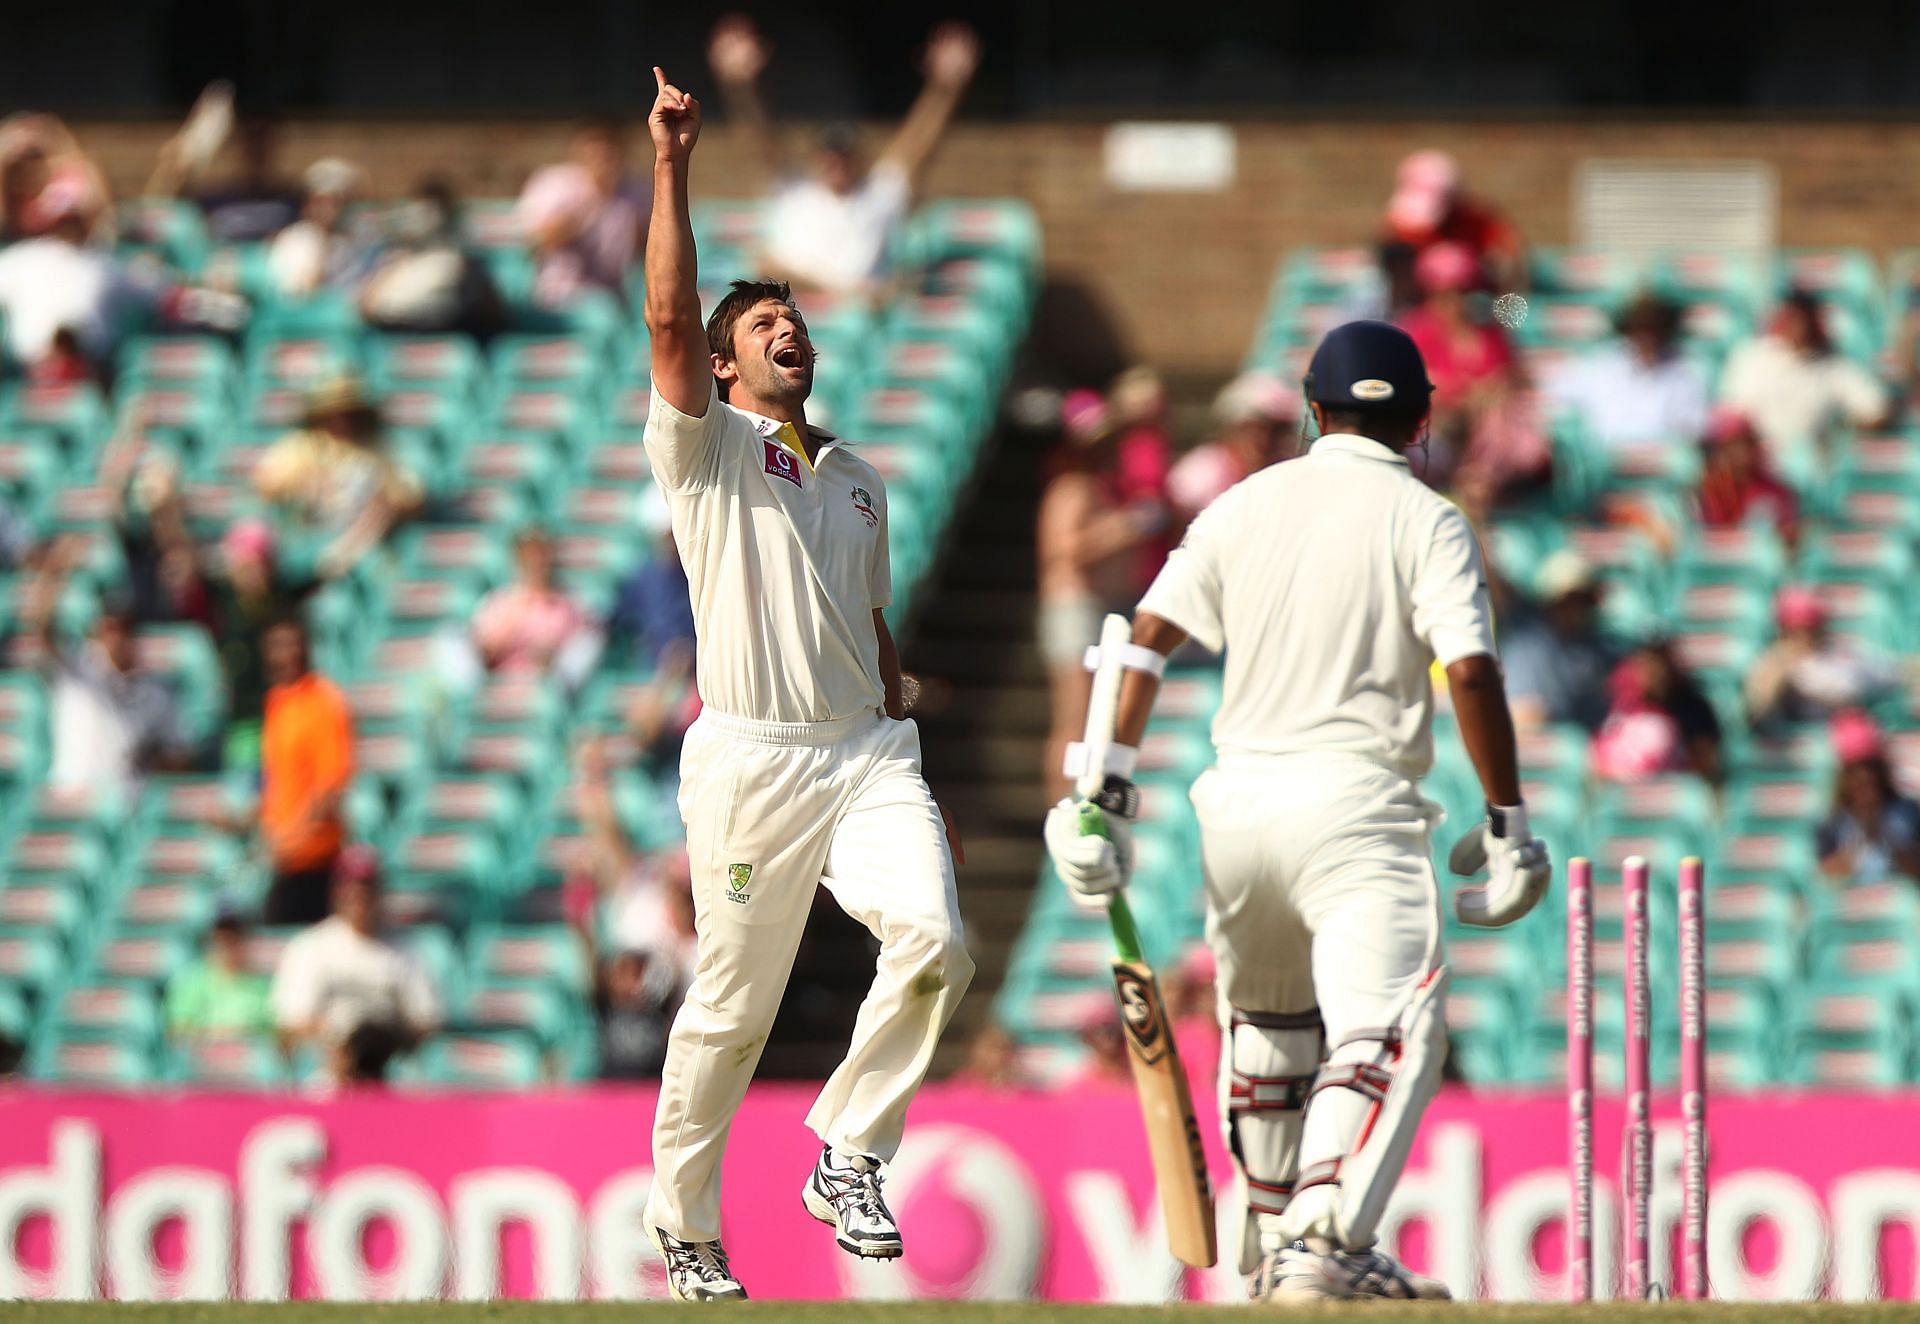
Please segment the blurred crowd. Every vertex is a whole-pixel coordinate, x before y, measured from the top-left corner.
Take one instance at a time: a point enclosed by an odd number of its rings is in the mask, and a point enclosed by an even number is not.
[[[390,557],[395,533],[447,501],[392,443],[381,395],[356,373],[322,361],[302,365],[286,431],[263,446],[221,446],[232,482],[210,493],[194,479],[161,419],[116,392],[124,348],[139,336],[183,331],[243,343],[263,297],[278,311],[341,301],[367,330],[489,338],[508,328],[517,303],[562,312],[598,300],[629,316],[648,234],[650,179],[618,120],[581,125],[560,159],[531,172],[510,213],[472,218],[444,178],[423,177],[403,200],[375,199],[367,170],[341,157],[289,163],[274,122],[242,113],[232,86],[209,86],[162,149],[138,198],[119,199],[79,138],[53,114],[18,113],[0,124],[0,391],[97,392],[115,414],[114,436],[100,457],[97,497],[125,576],[96,594],[80,589],[103,554],[94,535],[49,529],[0,489],[0,571],[21,574],[17,611],[0,636],[7,666],[42,670],[51,688],[49,795],[134,800],[153,774],[218,771],[246,780],[251,796],[215,816],[250,851],[263,885],[220,909],[201,960],[174,978],[165,999],[169,1035],[271,1038],[314,1077],[337,1085],[378,1080],[447,1021],[447,1007],[414,955],[382,932],[383,860],[353,836],[357,743],[349,694],[317,661],[310,614],[317,595]],[[667,1024],[692,974],[692,901],[683,851],[642,849],[624,832],[609,781],[622,765],[672,779],[679,737],[697,713],[691,608],[663,499],[648,488],[638,514],[650,554],[597,610],[563,586],[553,531],[528,524],[513,537],[511,575],[478,602],[461,630],[433,641],[431,686],[467,695],[500,678],[532,679],[575,694],[605,668],[640,664],[619,731],[585,738],[577,752],[572,801],[590,843],[568,862],[563,906],[587,972],[603,1077],[639,1080],[659,1071]],[[726,111],[754,139],[768,205],[767,244],[751,260],[802,289],[879,302],[893,293],[902,232],[924,169],[974,73],[979,44],[964,26],[936,28],[924,48],[924,88],[902,124],[874,152],[852,126],[828,126],[803,147],[778,125],[759,85],[776,53],[746,18],[726,17],[713,30],[710,65]],[[218,660],[225,700],[217,722],[200,723],[142,633],[151,625],[202,629]],[[141,218],[183,201],[198,211],[216,253],[247,253],[256,270],[213,259],[190,277],[159,259]],[[504,288],[470,241],[478,223],[508,226],[532,264],[526,291]],[[247,954],[253,925],[304,926],[267,973]]]

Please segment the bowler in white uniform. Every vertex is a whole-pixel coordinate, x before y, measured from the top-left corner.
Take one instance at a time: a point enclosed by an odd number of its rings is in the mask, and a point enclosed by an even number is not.
[[[654,1184],[645,1219],[677,1299],[706,1301],[744,1298],[721,1245],[720,1174],[725,1141],[775,1018],[818,884],[880,940],[879,964],[845,1059],[825,1084],[807,1120],[823,1149],[802,1193],[809,1212],[834,1228],[840,1247],[867,1258],[901,1255],[900,1233],[880,1194],[879,1170],[899,1147],[907,1108],[973,971],[959,919],[948,829],[922,777],[917,727],[905,715],[899,659],[881,611],[891,602],[886,491],[876,470],[804,416],[814,374],[814,347],[785,284],[737,281],[702,325],[688,199],[689,162],[700,128],[699,105],[655,70],[659,91],[648,122],[657,153],[646,275],[654,393],[644,440],[689,581],[697,635],[697,683],[705,707],[684,741],[680,797],[693,876],[699,956],[692,986],[672,1028],[653,1133]]]
[[[1166,656],[1189,638],[1225,656],[1223,701],[1212,729],[1218,759],[1191,789],[1201,834],[1209,939],[1217,960],[1223,1034],[1221,1106],[1242,1215],[1238,1262],[1254,1296],[1282,1302],[1363,1296],[1444,1297],[1445,1285],[1410,1273],[1374,1246],[1376,1228],[1438,1079],[1445,1049],[1437,890],[1428,833],[1437,816],[1416,785],[1432,764],[1432,662],[1444,666],[1463,737],[1486,793],[1490,816],[1456,847],[1452,865],[1464,875],[1491,868],[1488,883],[1458,892],[1455,912],[1467,923],[1505,925],[1530,910],[1551,880],[1545,847],[1529,836],[1517,778],[1514,736],[1497,661],[1481,556],[1465,515],[1411,474],[1404,452],[1425,434],[1431,388],[1419,351],[1402,331],[1380,322],[1353,322],[1330,332],[1312,360],[1306,392],[1322,434],[1306,457],[1255,472],[1200,513],[1137,608],[1105,788],[1095,799],[1106,835],[1089,832],[1079,803],[1064,801],[1049,814],[1046,837],[1058,874],[1080,897],[1098,900],[1124,884],[1132,863],[1128,822],[1138,801],[1129,780]]]

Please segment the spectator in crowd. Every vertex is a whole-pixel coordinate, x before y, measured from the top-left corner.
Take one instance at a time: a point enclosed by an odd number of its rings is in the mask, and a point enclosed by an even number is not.
[[[314,922],[327,914],[328,889],[336,874],[345,841],[344,798],[354,772],[353,738],[348,700],[336,685],[312,671],[307,629],[296,618],[277,622],[264,633],[263,656],[268,682],[261,736],[261,786],[258,822],[272,861],[273,877],[264,904],[264,921],[273,925]]]
[[[680,899],[691,897],[691,874],[684,849],[648,853],[637,846],[621,822],[608,777],[607,751],[602,742],[589,740],[582,743],[576,755],[575,804],[589,842],[584,872],[570,882],[569,909],[573,923],[607,931],[619,951],[644,952],[655,958],[656,977],[667,982],[676,997],[690,984],[694,968],[691,925],[678,913]]]
[[[611,120],[589,124],[575,133],[565,162],[540,168],[528,180],[518,201],[518,218],[533,250],[536,263],[534,301],[550,308],[564,305],[585,290],[600,290],[625,303],[627,273],[644,249],[651,205],[649,181],[627,170],[626,134],[623,126]]]
[[[1722,405],[1711,412],[1703,443],[1704,457],[1696,505],[1701,524],[1709,528],[1734,528],[1754,525],[1771,526],[1790,548],[1798,542],[1799,502],[1796,493],[1776,475],[1748,417],[1736,408]]]
[[[990,1022],[976,1032],[969,1044],[965,1062],[952,1078],[954,1084],[1003,1091],[1017,1091],[1032,1088],[1033,1081],[1021,1062],[1017,1043],[1011,1033],[999,1022]]]
[[[1720,400],[1743,411],[1772,456],[1783,458],[1825,441],[1830,430],[1839,424],[1868,429],[1884,425],[1890,413],[1890,398],[1884,386],[1870,371],[1839,353],[1825,330],[1822,305],[1813,293],[1797,289],[1786,297],[1765,334],[1734,347],[1721,380]]]
[[[1557,402],[1577,410],[1595,440],[1606,450],[1658,443],[1677,445],[1698,438],[1705,430],[1710,399],[1705,373],[1680,352],[1681,309],[1653,293],[1642,293],[1630,302],[1617,318],[1618,338],[1574,362],[1553,384],[1551,393]]]
[[[798,288],[877,296],[883,293],[891,275],[897,236],[925,166],[940,141],[977,67],[981,48],[972,30],[949,23],[933,30],[926,50],[924,87],[898,130],[870,168],[862,161],[856,132],[849,126],[832,125],[820,135],[811,173],[799,172],[789,160],[760,95],[757,82],[768,60],[769,49],[748,20],[735,16],[715,26],[709,60],[731,114],[737,116],[757,144],[774,182],[766,229],[765,273],[789,280]]]
[[[290,1053],[308,1047],[321,1053],[323,1062],[338,1063],[337,1049],[363,1026],[378,1027],[392,1037],[395,1052],[410,1051],[439,1028],[442,1018],[441,1002],[424,968],[407,952],[380,936],[381,869],[377,857],[367,847],[356,847],[342,855],[331,883],[331,915],[291,939],[283,953],[271,987],[271,1002],[282,1045]],[[378,1044],[363,1042],[355,1049],[355,1058],[377,1058]]]
[[[149,197],[188,197],[201,209],[211,239],[222,244],[254,243],[270,239],[299,220],[303,198],[301,190],[281,173],[277,165],[278,125],[271,119],[257,116],[234,122],[233,91],[227,84],[210,85],[195,103],[181,129],[161,149],[144,194]],[[229,140],[238,156],[238,169],[229,177],[209,184],[201,182]]]
[[[1191,449],[1173,466],[1168,479],[1169,496],[1177,519],[1184,525],[1221,494],[1256,471],[1298,454],[1301,411],[1299,392],[1276,377],[1258,370],[1245,373],[1228,383],[1216,398],[1211,412],[1218,431],[1214,440]]]
[[[523,529],[514,539],[516,581],[487,593],[475,610],[471,628],[472,643],[486,669],[497,674],[552,675],[571,691],[588,677],[600,651],[600,636],[586,612],[557,586],[555,579],[555,547],[551,536],[542,529]]]
[[[273,237],[267,253],[267,268],[277,291],[284,300],[304,300],[326,290],[353,294],[372,271],[380,255],[380,242],[350,210],[366,189],[366,176],[359,166],[334,156],[317,161],[305,171],[300,218]]]
[[[1692,772],[1717,787],[1723,776],[1721,727],[1712,705],[1680,663],[1669,640],[1653,639],[1640,643],[1616,669],[1611,679],[1612,705],[1591,746],[1596,774],[1607,781],[1632,782],[1665,773]]]
[[[1532,730],[1550,723],[1571,723],[1591,733],[1599,729],[1610,708],[1609,678],[1620,659],[1600,634],[1597,615],[1604,587],[1591,568],[1577,553],[1564,549],[1549,555],[1538,573],[1539,611],[1517,617],[1501,642],[1503,672],[1516,726]]]
[[[641,527],[649,542],[651,551],[643,563],[618,587],[606,631],[615,642],[630,643],[657,668],[664,669],[675,656],[691,661],[695,638],[689,585],[674,539],[669,508],[660,487],[650,483],[641,497],[638,514]]]
[[[1463,191],[1458,163],[1446,152],[1428,149],[1411,154],[1400,163],[1384,219],[1381,252],[1389,289],[1389,312],[1396,313],[1420,300],[1420,284],[1415,273],[1417,262],[1428,249],[1443,244],[1460,246],[1504,291],[1525,288],[1525,246],[1517,229],[1490,204]]]
[[[1749,715],[1755,726],[1822,721],[1885,696],[1894,688],[1898,676],[1886,660],[1831,632],[1826,604],[1814,589],[1792,586],[1782,590],[1775,604],[1780,633],[1750,668],[1746,679],[1745,694]]]
[[[1464,504],[1483,511],[1513,486],[1544,477],[1550,458],[1546,435],[1538,420],[1519,360],[1503,329],[1476,316],[1471,296],[1484,287],[1485,273],[1474,254],[1462,245],[1442,242],[1423,250],[1415,267],[1424,302],[1401,316],[1401,324],[1421,351],[1434,387],[1431,432],[1433,451],[1429,478],[1438,482],[1451,481]]]
[[[29,111],[0,121],[0,245],[48,234],[61,222],[67,209],[76,207],[90,217],[104,215],[113,200],[102,170],[80,148],[69,128],[56,115]]]
[[[184,769],[191,764],[194,753],[174,690],[139,662],[134,619],[127,603],[116,597],[102,602],[88,641],[76,649],[60,639],[54,627],[57,604],[77,552],[76,544],[62,541],[49,549],[22,606],[23,625],[37,641],[53,682],[51,717],[52,758],[46,785],[57,791],[87,791],[107,795],[129,796],[149,773]]]
[[[620,946],[610,958],[601,953],[591,909],[570,915],[593,975],[592,997],[597,1029],[599,1079],[609,1082],[657,1079],[664,1062],[668,1029],[683,987],[670,963],[651,947]]]
[[[38,193],[33,206],[35,234],[0,251],[0,319],[5,321],[7,355],[37,376],[53,371],[46,361],[78,349],[94,371],[108,365],[132,314],[161,305],[169,291],[159,271],[139,272],[116,259],[110,251],[88,244],[99,213],[83,187],[73,181],[55,180]]]
[[[1817,831],[1816,842],[1822,873],[1835,883],[1873,882],[1900,876],[1920,883],[1920,804],[1900,792],[1895,783],[1879,729],[1871,719],[1855,710],[1837,715],[1830,730],[1839,764],[1831,813]]]
[[[165,1020],[168,1034],[176,1040],[208,1038],[248,1038],[272,1033],[275,1024],[266,978],[249,969],[246,958],[247,926],[239,909],[223,905],[208,932],[206,952],[200,960],[175,974],[168,984],[165,996]]]
[[[460,211],[450,184],[442,177],[422,180],[410,201],[396,212],[389,226],[388,243],[358,292],[363,319],[377,330],[399,333],[461,333],[485,339],[501,328],[506,313],[487,266],[467,252],[460,231]]]
[[[319,383],[307,396],[304,427],[277,440],[260,459],[253,476],[257,493],[280,509],[297,533],[318,542],[314,566],[324,577],[344,573],[381,542],[395,525],[415,515],[424,501],[419,481],[393,460],[383,449],[379,412],[355,376],[340,375]]]
[[[144,623],[194,621],[211,627],[199,565],[182,498],[180,464],[174,452],[147,442],[144,419],[134,406],[124,435],[116,438],[105,451],[98,471],[99,483],[111,496],[112,522],[127,569],[129,603],[137,619]]]
[[[196,168],[171,174],[164,154],[147,193],[164,198],[192,197],[207,222],[207,235],[217,244],[259,244],[300,220],[301,189],[276,166],[280,129],[273,119],[254,118],[241,120],[231,136],[241,166],[232,177],[200,187]],[[188,115],[182,135],[194,127],[195,115]]]
[[[1128,603],[1133,554],[1164,526],[1164,510],[1157,505],[1122,506],[1114,504],[1114,427],[1105,402],[1097,391],[1071,391],[1062,403],[1063,437],[1055,451],[1040,500],[1036,537],[1039,602],[1037,629],[1039,648],[1050,678],[1052,722],[1045,773],[1049,801],[1060,797],[1068,785],[1061,765],[1067,743],[1078,738],[1084,725],[1089,679],[1084,667],[1084,650],[1097,642],[1104,613]]]
[[[1116,433],[1111,501],[1143,513],[1158,512],[1159,529],[1144,540],[1133,556],[1130,592],[1134,597],[1143,594],[1159,571],[1173,545],[1167,534],[1172,522],[1167,489],[1172,449],[1167,427],[1168,396],[1160,375],[1149,366],[1139,365],[1122,372],[1111,385],[1106,397],[1111,423]]]

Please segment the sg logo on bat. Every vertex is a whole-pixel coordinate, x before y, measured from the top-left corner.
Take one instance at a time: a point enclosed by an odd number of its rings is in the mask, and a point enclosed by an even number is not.
[[[1129,968],[1115,967],[1116,989],[1123,1021],[1131,1048],[1149,1066],[1160,1060],[1167,1050],[1164,1020],[1159,998],[1150,976],[1144,976]]]

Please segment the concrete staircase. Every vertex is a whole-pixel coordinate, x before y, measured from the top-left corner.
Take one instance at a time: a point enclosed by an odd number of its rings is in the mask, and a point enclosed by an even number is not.
[[[903,642],[904,668],[923,678],[927,693],[917,711],[928,784],[960,824],[968,863],[959,870],[960,901],[978,972],[936,1059],[936,1075],[957,1066],[974,1031],[987,1021],[1013,945],[1024,924],[1042,854],[1039,831],[1045,805],[1040,774],[1049,715],[1044,669],[1034,643],[1035,575],[1033,540],[1041,456],[1015,431],[989,441],[980,473],[949,540],[940,571]],[[841,1057],[871,975],[877,945],[861,927],[845,918],[822,890],[759,1074],[821,1079]]]

